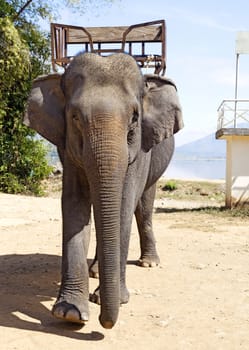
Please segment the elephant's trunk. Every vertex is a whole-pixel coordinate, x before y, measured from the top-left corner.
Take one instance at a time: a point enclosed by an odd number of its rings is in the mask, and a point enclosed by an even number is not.
[[[98,116],[98,122],[90,131],[89,137],[90,143],[90,151],[94,166],[89,165],[93,170],[89,179],[93,203],[97,240],[99,268],[101,312],[99,319],[101,324],[104,328],[112,328],[117,320],[120,303],[120,212],[124,177],[128,162],[127,150],[125,146],[125,132],[123,127],[117,122],[109,121],[110,118]]]

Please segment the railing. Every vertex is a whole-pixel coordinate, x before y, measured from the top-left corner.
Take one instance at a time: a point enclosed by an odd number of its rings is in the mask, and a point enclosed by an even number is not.
[[[222,101],[222,102],[219,106],[217,111],[218,113],[218,123],[217,128],[218,130],[224,128],[249,128],[249,100],[245,99],[227,99]]]

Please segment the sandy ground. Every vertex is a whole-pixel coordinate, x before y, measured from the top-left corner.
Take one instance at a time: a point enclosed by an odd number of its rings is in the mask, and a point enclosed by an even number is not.
[[[131,295],[130,302],[120,308],[119,322],[112,330],[104,330],[98,322],[99,306],[90,304],[90,321],[83,327],[67,324],[53,318],[50,313],[51,307],[55,299],[60,278],[61,232],[60,198],[39,198],[0,194],[0,348],[4,350],[65,349],[140,350],[193,349],[225,349],[249,349],[249,219],[216,217],[210,214],[190,210],[191,205],[177,206],[175,202],[157,201],[154,217],[154,224],[161,261],[161,266],[150,269],[136,267],[135,262],[139,254],[138,239],[135,224],[132,231],[130,250],[127,272],[128,284]],[[89,255],[89,259],[93,258],[95,239],[93,230]],[[91,292],[97,287],[98,280],[90,279]],[[172,206],[173,210],[168,210],[167,206]]]

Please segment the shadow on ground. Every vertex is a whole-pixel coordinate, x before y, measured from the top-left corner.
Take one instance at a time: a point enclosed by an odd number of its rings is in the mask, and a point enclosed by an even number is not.
[[[215,213],[228,211],[230,210],[225,207],[213,206],[200,206],[202,207],[192,208],[181,208],[167,207],[169,208],[161,207],[156,207],[154,211],[156,214],[161,213],[170,213],[189,212],[200,212]]]
[[[100,332],[94,331],[90,333],[76,332],[83,326],[62,322],[53,318],[49,310],[42,304],[51,302],[51,307],[56,297],[59,286],[60,274],[60,263],[61,257],[55,255],[37,254],[17,255],[13,254],[0,256],[0,326],[40,332],[89,341],[98,341],[103,339],[104,335]]]

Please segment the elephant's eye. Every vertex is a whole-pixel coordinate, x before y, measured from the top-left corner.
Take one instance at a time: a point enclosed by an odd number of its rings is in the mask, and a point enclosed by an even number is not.
[[[138,120],[139,116],[139,114],[137,110],[134,110],[131,120],[131,124],[129,126],[129,130],[133,130],[137,125]]]
[[[128,144],[132,144],[134,138],[135,132],[136,126],[137,128],[139,115],[138,111],[135,110],[133,113],[133,115],[131,121],[131,125],[130,123],[127,137]]]
[[[75,121],[78,121],[79,119],[78,115],[75,113],[72,115],[72,119]]]
[[[133,124],[137,123],[139,115],[137,110],[135,110],[133,114],[132,120],[132,124]]]

